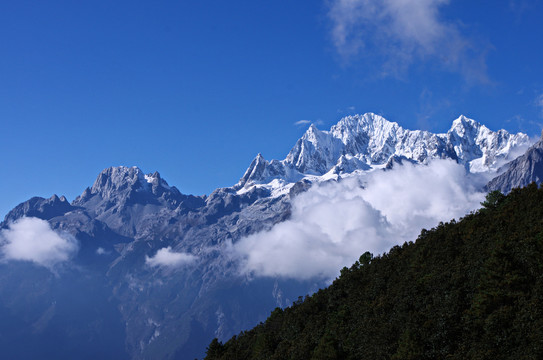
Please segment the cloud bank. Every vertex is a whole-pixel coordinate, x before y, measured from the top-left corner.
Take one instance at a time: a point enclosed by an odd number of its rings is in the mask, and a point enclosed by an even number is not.
[[[9,229],[5,229],[0,232],[0,240],[2,257],[4,261],[14,260],[23,261],[29,261],[41,266],[51,269],[57,264],[68,261],[78,251],[78,245],[76,239],[71,235],[67,233],[60,234],[52,230],[48,222],[41,219],[29,217],[24,217],[9,225]]]
[[[146,256],[146,264],[152,267],[179,268],[178,267],[191,264],[196,261],[197,257],[191,254],[180,252],[174,252],[169,245],[168,247],[164,248],[158,250],[155,256],[150,257]]]
[[[317,185],[294,199],[291,219],[274,226],[271,230],[258,233],[241,239],[233,245],[233,252],[241,258],[241,272],[259,276],[330,280],[337,276],[342,266],[350,266],[366,251],[378,254],[389,250],[392,246],[416,239],[422,228],[432,228],[440,222],[461,217],[480,206],[485,194],[477,191],[477,179],[468,178],[463,167],[448,159],[431,162],[428,166],[405,165],[391,171],[379,171],[359,177],[349,178],[339,182]]]
[[[331,0],[328,15],[331,22],[331,37],[336,50],[345,61],[361,54],[384,57],[384,73],[395,75],[403,71],[416,60],[432,58],[451,70],[461,72],[472,81],[486,81],[485,53],[481,51],[481,46],[462,34],[459,25],[443,20],[440,11],[444,5],[448,4],[449,0]]]

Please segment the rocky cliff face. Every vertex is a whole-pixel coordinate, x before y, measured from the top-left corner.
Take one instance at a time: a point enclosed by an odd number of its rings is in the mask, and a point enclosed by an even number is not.
[[[95,358],[113,354],[115,358],[154,359],[191,359],[202,356],[206,346],[214,336],[224,340],[264,319],[274,307],[288,305],[300,295],[316,290],[319,283],[267,278],[254,279],[239,271],[236,258],[229,253],[230,244],[247,235],[268,229],[290,217],[291,198],[308,189],[312,183],[360,172],[395,166],[403,161],[423,164],[434,158],[449,158],[465,165],[467,171],[491,171],[516,148],[529,144],[525,134],[512,135],[502,130],[494,132],[472,120],[460,116],[446,134],[407,130],[374,114],[346,117],[328,131],[321,131],[312,125],[283,160],[266,161],[259,153],[236,186],[216,190],[208,196],[185,195],[162,179],[158,173],[146,174],[136,167],[115,167],[106,169],[98,175],[97,180],[70,204],[64,197],[32,198],[11,211],[0,226],[4,230],[23,217],[33,217],[46,220],[55,232],[69,234],[77,239],[80,250],[70,263],[52,271],[29,262],[0,261],[0,317],[6,325],[0,328],[0,344],[16,358],[35,358],[37,353],[20,346],[21,339],[31,339],[36,349],[55,358]],[[52,335],[56,347],[50,347]]]
[[[504,166],[505,172],[491,180],[486,186],[489,191],[498,190],[505,194],[509,193],[514,188],[527,186],[529,184],[533,182],[540,184],[543,182],[543,133],[542,138],[526,151],[527,152]]]

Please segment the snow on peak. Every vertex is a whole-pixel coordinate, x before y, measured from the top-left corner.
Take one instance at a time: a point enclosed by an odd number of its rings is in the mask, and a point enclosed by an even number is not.
[[[474,120],[461,115],[460,117],[453,121],[451,128],[445,135],[448,141],[453,147],[459,162],[464,163],[470,172],[483,172],[494,171],[506,161],[511,160],[522,152],[527,149],[531,142],[528,136],[522,133],[511,134],[504,130],[500,130],[496,132],[492,131],[485,126]]]
[[[262,153],[258,153],[254,160],[253,160],[240,181],[240,182],[244,183],[248,181],[250,179],[254,179],[262,177],[263,173],[264,170],[267,162],[266,161],[261,154]]]
[[[144,175],[144,177],[148,184],[149,184],[154,187],[158,187],[158,186],[162,187],[166,189],[170,189],[170,187],[167,182],[163,179],[162,179],[160,175],[156,170],[155,172],[151,174],[151,173]]]
[[[333,175],[339,175],[385,167],[393,159],[403,159],[417,163],[426,163],[432,158],[452,159],[464,165],[468,171],[475,172],[493,171],[520,148],[527,148],[530,143],[528,136],[522,133],[510,134],[504,130],[494,132],[478,122],[463,115],[454,120],[449,131],[444,134],[436,134],[425,131],[404,129],[398,123],[389,121],[379,115],[372,113],[344,117],[328,131],[319,130],[313,123],[296,143],[284,160],[267,161],[259,154],[252,163],[236,187],[240,188],[258,184],[269,184],[273,180],[279,180],[283,183],[292,183],[304,178],[318,181]]]
[[[454,133],[461,137],[469,137],[473,138],[477,137],[478,133],[481,131],[485,132],[489,132],[490,130],[476,121],[472,119],[468,118],[463,115],[453,121],[451,128],[448,133]]]

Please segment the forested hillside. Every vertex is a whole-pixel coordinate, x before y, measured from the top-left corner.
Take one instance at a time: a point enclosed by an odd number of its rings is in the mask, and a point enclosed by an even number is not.
[[[514,189],[507,197],[495,192],[489,195],[482,209],[458,221],[442,224],[429,231],[423,230],[416,242],[394,247],[385,255],[374,257],[367,252],[349,269],[344,267],[340,276],[329,287],[298,301],[285,310],[277,308],[265,322],[223,344],[215,340],[209,345],[206,359],[480,359],[543,359],[543,191],[533,184],[523,189]]]

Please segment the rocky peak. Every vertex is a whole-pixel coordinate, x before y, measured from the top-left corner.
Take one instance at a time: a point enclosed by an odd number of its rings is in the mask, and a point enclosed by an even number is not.
[[[373,113],[367,113],[363,115],[356,115],[348,116],[342,119],[335,125],[331,128],[330,132],[336,137],[340,138],[345,145],[353,138],[355,138],[363,134],[369,137],[379,134],[384,134],[392,132],[398,129],[399,125],[395,122],[391,122],[380,116]]]
[[[325,173],[334,165],[341,154],[343,149],[343,145],[340,139],[336,138],[327,131],[318,130],[313,123],[303,136],[298,140],[296,144],[291,150],[284,161],[287,165],[294,168],[301,173],[308,173],[317,175],[321,175]]]
[[[172,193],[176,195],[180,195],[181,194],[176,187],[170,187],[166,181],[162,179],[159,173],[155,171],[154,173],[145,175],[144,178],[147,183],[143,187],[149,190],[149,185],[151,191],[154,195],[159,196],[166,193]]]
[[[448,132],[450,134],[455,134],[459,137],[463,138],[468,137],[476,137],[478,133],[480,128],[483,127],[488,130],[488,129],[476,121],[465,116],[461,114],[461,116],[454,120],[450,129]]]
[[[239,182],[237,187],[242,188],[248,181],[261,178],[264,174],[264,172],[268,163],[263,157],[261,153],[258,153],[256,157],[255,157]]]
[[[453,123],[450,130],[445,134],[446,140],[453,148],[459,163],[465,164],[469,171],[474,172],[482,172],[490,170],[496,170],[502,164],[507,161],[509,156],[517,154],[517,149],[526,149],[530,143],[529,137],[524,133],[511,134],[504,130],[492,131],[485,126],[474,120],[466,117],[462,115],[457,119]]]
[[[171,186],[162,178],[158,172],[148,174],[144,174],[143,171],[136,167],[130,167],[121,166],[104,169],[99,175],[91,188],[86,188],[82,195],[76,198],[72,204],[77,206],[90,207],[94,209],[98,209],[102,208],[107,209],[117,205],[122,207],[135,204],[156,204],[161,203],[170,207],[175,207],[182,201],[185,196],[181,194],[177,188]],[[98,206],[97,203],[103,203],[103,206]]]
[[[103,170],[98,176],[92,187],[84,192],[80,198],[84,198],[93,195],[98,194],[104,199],[115,197],[128,191],[145,192],[149,192],[159,196],[166,192],[180,193],[175,187],[170,187],[166,181],[162,178],[158,172],[148,174],[144,174],[142,170],[137,167],[130,167],[120,166],[118,167],[111,167]]]
[[[91,194],[100,194],[104,198],[108,198],[117,193],[129,189],[144,188],[147,183],[144,173],[138,167],[130,167],[121,166],[117,167],[111,167],[104,170],[99,174],[91,189]]]
[[[5,216],[4,223],[8,223],[16,220],[22,217],[36,217],[47,220],[55,217],[64,215],[66,213],[75,209],[66,199],[64,195],[59,198],[56,194],[47,199],[40,197],[34,197],[18,205]]]

